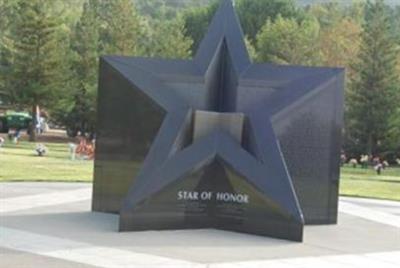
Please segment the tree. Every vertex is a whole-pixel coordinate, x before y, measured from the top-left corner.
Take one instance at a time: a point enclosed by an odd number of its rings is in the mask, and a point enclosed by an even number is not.
[[[72,68],[73,73],[72,88],[59,102],[58,107],[54,115],[59,123],[66,125],[70,135],[75,135],[79,132],[84,133],[92,133],[95,129],[97,84],[98,78],[98,60],[100,55],[111,54],[135,56],[153,56],[168,58],[189,58],[190,52],[191,40],[184,35],[183,23],[180,18],[167,21],[154,19],[150,21],[139,15],[131,1],[122,0],[118,1],[90,0],[84,4],[82,14],[71,35],[71,48],[74,54]],[[124,15],[117,14],[124,9]]]
[[[213,0],[171,0],[133,0],[136,7],[139,13],[143,16],[148,16],[154,19],[165,19],[170,20],[174,19],[181,10],[185,8],[199,6],[203,6],[207,4]]]
[[[257,35],[267,20],[274,21],[278,15],[285,18],[292,18],[301,19],[305,16],[302,11],[296,8],[295,2],[292,0],[240,0],[234,2],[245,35],[252,46],[255,46]],[[219,5],[220,1],[216,0],[210,0],[210,4],[206,6],[194,7],[187,10],[183,13],[184,15],[185,27],[187,31],[187,35],[193,40],[192,50],[194,53],[207,30],[208,26],[216,11]]]
[[[399,74],[396,70],[396,47],[393,37],[390,32],[390,25],[383,0],[378,0],[375,3],[367,2],[365,13],[365,21],[361,35],[361,45],[358,57],[354,64],[355,76],[351,83],[351,89],[349,98],[348,133],[352,143],[366,153],[375,154],[382,152],[387,144],[387,137],[390,130],[390,118],[394,114],[399,102],[398,96]]]
[[[151,57],[173,58],[188,59],[191,55],[191,48],[193,41],[189,37],[185,36],[184,22],[182,18],[179,17],[175,19],[170,21],[158,21],[154,23],[148,33],[146,40],[148,41],[144,44],[145,48],[145,55]]]
[[[142,45],[145,40],[146,25],[143,20],[137,12],[131,0],[115,0],[111,1],[100,1],[99,14],[101,21],[101,27],[100,36],[102,48],[102,52],[106,54],[114,54],[130,56],[135,55],[139,55],[144,52],[142,50]]]
[[[322,29],[320,33],[320,45],[322,57],[322,63],[324,66],[341,67],[350,67],[350,60],[356,57],[359,49],[360,41],[360,37],[361,27],[354,21],[350,18],[344,18],[334,23],[333,24]]]
[[[400,154],[400,107],[396,107],[394,112],[390,118],[389,124],[388,139],[388,146],[399,158]]]
[[[168,1],[164,0],[135,0],[134,2],[138,12],[142,15],[140,16],[149,17],[155,20],[162,20],[160,19],[167,20],[173,19],[176,17],[177,13],[180,9],[176,7],[172,7],[168,5]],[[181,1],[177,2],[185,5],[186,1],[181,2]]]
[[[79,130],[81,133],[94,132],[95,124],[97,86],[98,74],[98,65],[100,41],[100,22],[98,14],[99,4],[99,0],[90,0],[84,4],[82,14],[74,29],[71,38],[71,49],[73,53],[72,63],[72,69],[71,90],[61,98],[55,111],[54,116],[57,120],[67,127],[68,134],[75,136]]]
[[[197,7],[191,8],[187,10],[183,13],[184,25],[185,30],[186,28],[186,35],[194,41],[191,47],[191,51],[194,52],[196,51],[207,30],[209,24],[217,9],[219,5],[218,1],[214,0],[209,5],[202,7]]]
[[[58,96],[64,80],[65,70],[64,51],[68,49],[63,44],[67,43],[62,34],[59,30],[60,22],[49,10],[51,7],[51,2],[42,0],[20,0],[18,3],[14,26],[12,30],[11,36],[13,47],[12,51],[13,55],[12,72],[14,101],[22,105],[31,107],[33,119],[36,118],[36,106],[51,105]],[[32,123],[30,139],[35,140],[35,131]]]
[[[245,37],[245,42],[246,48],[248,52],[249,56],[250,57],[252,61],[256,61],[257,59],[257,54],[256,49],[251,43],[247,37]]]
[[[256,0],[258,1],[250,0],[238,0],[236,4],[236,8],[238,13],[243,30],[251,43],[255,45],[256,41],[256,37],[260,30],[267,20],[274,22],[278,15],[284,18],[302,18],[301,11],[296,8],[296,3],[292,0]]]
[[[11,73],[12,69],[11,69],[13,58],[12,60],[11,45],[11,40],[3,36],[0,40],[0,105],[4,102],[10,102],[13,98],[13,93],[11,89],[12,87],[12,82],[10,78]]]
[[[293,18],[286,19],[278,15],[274,23],[270,20],[268,20],[261,30],[257,37],[257,60],[263,62],[270,62],[282,64],[295,64],[312,65],[318,62],[320,57],[318,50],[319,26],[318,22],[313,18],[308,18],[299,23]]]
[[[14,0],[0,0],[0,40],[5,34],[6,33],[10,23],[12,20],[12,14],[15,9],[16,1]]]
[[[147,25],[143,24],[133,5],[132,1],[128,0],[102,1],[103,0],[88,0],[83,6],[82,14],[75,26],[71,38],[71,49],[73,53],[73,57],[71,87],[69,94],[60,99],[58,107],[55,112],[56,120],[67,127],[68,134],[74,136],[79,132],[83,134],[88,133],[93,133],[95,130],[96,114],[96,103],[98,75],[98,69],[99,57],[106,54],[125,55],[141,55],[144,50],[143,45],[144,33],[147,32]]]
[[[394,35],[397,45],[397,73],[399,73],[400,75],[400,5],[396,5],[398,6],[393,6],[390,10],[390,18],[392,34]],[[400,155],[400,118],[400,104],[397,109],[397,113],[392,116],[391,125],[391,137],[393,141],[392,143],[396,143],[396,146],[398,151],[399,157]]]
[[[357,57],[360,45],[361,21],[362,21],[360,3],[354,3],[350,6],[341,6],[336,3],[328,3],[330,4],[315,5],[310,9],[310,13],[318,19],[321,27],[319,37],[319,45],[321,53],[321,63],[323,66],[340,67],[346,67],[346,82],[354,76],[354,72],[351,67],[351,62]]]
[[[391,25],[391,29],[392,33],[395,37],[397,44],[399,44],[400,46],[400,5],[398,5],[398,6],[390,8],[389,9],[389,16]]]
[[[350,63],[357,55],[360,44],[360,38],[362,15],[363,11],[362,6],[357,2],[347,6],[340,5],[335,2],[334,3],[316,4],[309,7],[308,13],[315,17],[318,21],[320,25],[320,30],[319,39],[321,54],[321,64],[325,66],[340,67],[346,67],[346,74],[347,78],[352,76],[351,73]]]
[[[0,0],[0,103],[6,101],[10,101],[12,93],[10,89],[11,85],[10,77],[12,61],[12,41],[9,37],[11,25],[14,15],[16,7],[16,0]]]

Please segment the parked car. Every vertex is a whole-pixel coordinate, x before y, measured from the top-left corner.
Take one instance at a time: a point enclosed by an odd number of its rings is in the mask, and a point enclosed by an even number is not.
[[[3,115],[0,115],[0,132],[2,133],[6,133],[11,129],[28,129],[29,125],[32,121],[32,117],[27,113],[21,112],[7,112]]]

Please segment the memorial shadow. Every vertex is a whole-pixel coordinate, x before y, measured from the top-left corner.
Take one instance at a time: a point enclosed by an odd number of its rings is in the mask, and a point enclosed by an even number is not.
[[[66,238],[82,242],[94,242],[108,246],[181,246],[189,247],[202,246],[209,247],[228,246],[233,247],[247,245],[254,245],[271,246],[297,244],[289,241],[253,235],[213,229],[195,229],[177,230],[118,232],[118,222],[119,216],[114,214],[85,211],[81,212],[43,213],[39,214],[11,215],[3,215],[0,225],[8,227],[56,237]],[[231,242],[240,242],[240,244],[233,243]],[[101,238],[112,238],[103,240]],[[192,243],[195,239],[196,243]]]
[[[300,243],[251,235],[211,229],[160,231],[118,232],[118,215],[86,211],[78,212],[49,213],[16,215],[3,215],[0,224],[5,227],[52,237],[66,239],[98,247],[106,247],[178,259],[200,262],[205,259],[212,261],[219,261],[246,260],[246,256],[254,256],[255,252],[265,251],[269,248],[275,248],[299,247]],[[243,251],[251,252],[254,254],[243,254]]]
[[[104,247],[177,259],[199,262],[226,262],[297,257],[363,253],[394,250],[398,250],[396,246],[396,241],[393,228],[385,228],[384,233],[380,228],[385,227],[380,224],[366,222],[357,218],[346,216],[340,225],[307,227],[305,235],[305,242],[301,243],[233,232],[208,229],[161,231],[118,232],[118,215],[86,211],[79,212],[47,213],[19,215],[2,215],[0,225],[6,227],[48,236],[52,238],[60,238],[82,243],[82,247]],[[375,236],[381,237],[380,243]]]

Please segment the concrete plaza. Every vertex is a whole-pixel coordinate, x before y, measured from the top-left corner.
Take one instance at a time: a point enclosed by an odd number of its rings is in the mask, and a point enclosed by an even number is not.
[[[208,229],[200,230],[154,231],[117,233],[118,215],[90,212],[91,185],[78,183],[24,183],[0,183],[0,268],[51,267],[94,267],[115,268],[196,267],[207,268],[242,267],[270,267],[275,268],[298,267],[310,268],[317,267],[394,267],[400,267],[400,202],[354,198],[340,198],[339,225],[305,226],[304,243],[299,243],[250,235]]]

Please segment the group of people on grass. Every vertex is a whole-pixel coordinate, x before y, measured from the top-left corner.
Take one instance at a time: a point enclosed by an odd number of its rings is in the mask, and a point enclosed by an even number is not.
[[[80,137],[79,140],[78,144],[73,143],[69,143],[70,155],[71,160],[75,160],[77,158],[83,160],[90,160],[94,159],[95,148],[95,144],[94,140],[89,141],[84,137]]]
[[[388,161],[378,156],[374,156],[366,154],[364,154],[360,155],[359,159],[353,157],[353,158],[348,159],[345,153],[343,151],[341,154],[341,166],[342,166],[346,163],[350,164],[353,168],[356,168],[359,164],[362,168],[366,169],[370,166],[372,166],[377,173],[379,176],[385,168],[389,167],[389,165]],[[399,166],[400,164],[400,158],[397,158],[396,161]]]
[[[77,144],[72,142],[67,145],[69,145],[70,159],[73,160],[79,159],[80,160],[94,160],[95,146],[94,140],[90,141],[89,141],[84,137],[80,137],[78,138],[78,142]],[[47,148],[44,144],[40,143],[36,145],[36,149],[35,150],[38,156],[44,156],[48,153],[48,149]]]
[[[94,139],[89,141],[86,137],[79,137],[77,143],[71,142],[69,145],[70,156],[71,160],[79,159],[82,160],[93,160],[95,152],[95,143]],[[48,148],[42,143],[37,143],[34,150],[37,156],[43,157],[47,155],[49,152]],[[0,148],[4,145],[6,139],[0,136]],[[14,144],[18,144],[18,138],[14,139],[14,134],[10,139]]]

